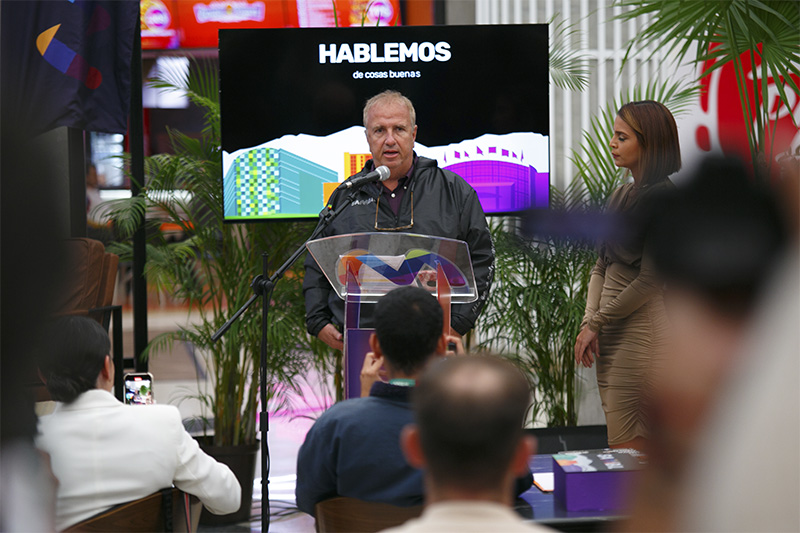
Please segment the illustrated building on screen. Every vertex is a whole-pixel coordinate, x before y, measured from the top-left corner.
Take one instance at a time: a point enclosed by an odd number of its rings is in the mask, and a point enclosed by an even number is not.
[[[485,212],[490,213],[510,212],[535,207],[546,207],[549,203],[549,173],[540,171],[525,162],[524,153],[495,146],[465,148],[463,144],[457,149],[450,149],[444,155],[444,168],[452,171],[464,178],[476,191]]]
[[[285,150],[261,147],[250,150],[237,156],[224,178],[225,195],[225,204],[224,209],[226,217],[298,216],[318,213],[322,207],[323,189],[325,183],[338,181],[338,176],[336,172]]]
[[[362,170],[367,161],[372,159],[372,155],[368,153],[364,154],[358,154],[346,152],[344,154],[344,176],[347,177],[351,176]]]

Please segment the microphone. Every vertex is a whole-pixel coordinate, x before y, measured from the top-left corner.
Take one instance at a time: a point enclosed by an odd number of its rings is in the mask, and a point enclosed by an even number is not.
[[[367,183],[370,183],[378,181],[382,182],[388,179],[390,175],[390,169],[386,166],[379,166],[373,171],[365,175],[352,178],[343,182],[340,186],[349,189],[362,186]]]

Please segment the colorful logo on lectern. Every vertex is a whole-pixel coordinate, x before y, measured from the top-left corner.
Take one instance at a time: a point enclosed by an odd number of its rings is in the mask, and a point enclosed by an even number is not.
[[[441,265],[445,275],[452,287],[464,287],[467,283],[465,277],[458,267],[444,257],[426,250],[418,249],[411,249],[403,256],[384,256],[355,250],[341,257],[337,269],[337,273],[342,284],[346,284],[346,269],[350,265],[357,274],[363,265],[397,286],[411,285],[421,271],[436,271],[437,266]]]
[[[98,69],[89,65],[83,57],[60,40],[56,36],[62,24],[57,24],[41,32],[36,39],[36,45],[39,52],[46,61],[61,72],[84,83],[87,88],[96,89],[102,84],[102,75]],[[95,5],[89,17],[89,23],[85,33],[87,37],[93,34],[104,30],[109,27],[111,20],[109,13],[101,7]],[[66,0],[85,8],[83,0]]]

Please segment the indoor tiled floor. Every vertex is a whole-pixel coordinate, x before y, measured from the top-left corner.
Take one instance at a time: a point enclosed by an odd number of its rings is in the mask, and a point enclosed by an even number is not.
[[[314,520],[308,515],[296,511],[294,493],[297,452],[316,416],[322,409],[314,406],[327,404],[328,400],[317,391],[309,389],[304,395],[305,405],[276,413],[270,413],[268,440],[270,457],[270,507],[272,514],[269,531],[279,533],[314,532]],[[152,359],[149,370],[154,374],[154,395],[158,402],[176,405],[185,419],[200,414],[200,402],[186,398],[207,384],[203,374],[202,361],[195,361],[190,350],[179,350],[174,353],[158,355],[165,360]],[[200,526],[200,531],[212,532],[233,531],[261,531],[261,454],[259,450],[256,468],[256,479],[254,485],[253,513],[251,522],[222,527]],[[149,309],[148,314],[148,330],[151,336],[189,322],[193,318],[184,310]],[[123,317],[123,328],[129,343],[132,336],[126,334],[133,330],[132,313],[126,310]],[[126,343],[124,350],[125,356],[131,356],[134,348]],[[316,383],[317,376],[308,376],[307,382]],[[159,374],[165,375],[169,379],[160,379]],[[175,368],[184,364],[187,368]],[[176,375],[181,379],[173,379]]]

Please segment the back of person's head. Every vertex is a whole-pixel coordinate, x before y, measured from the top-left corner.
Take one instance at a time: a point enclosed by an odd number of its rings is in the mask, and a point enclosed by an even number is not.
[[[383,296],[375,306],[375,333],[382,352],[389,366],[395,370],[410,375],[420,370],[434,353],[443,333],[443,312],[438,300],[422,288],[408,286],[396,289]]]
[[[673,116],[667,107],[658,102],[650,100],[629,102],[623,105],[618,112],[618,116],[634,130],[641,149],[640,157],[644,184],[650,184],[661,181],[681,169],[681,156],[677,126]]]
[[[787,229],[773,192],[764,185],[751,180],[743,163],[736,159],[714,156],[706,158],[684,184],[662,199],[651,232],[651,249],[656,266],[670,286],[688,289],[700,296],[721,314],[746,316],[753,307],[762,286],[768,279],[787,242]]]
[[[517,367],[500,358],[486,355],[454,357],[439,361],[426,370],[418,381],[413,394],[413,407],[418,428],[421,448],[429,474],[436,484],[472,490],[501,487],[523,435],[523,419],[530,401],[530,393],[527,381]]]
[[[59,319],[50,326],[48,333],[50,337],[40,359],[39,370],[46,383],[47,389],[54,400],[66,403],[72,402],[83,392],[96,388],[97,379],[103,367],[105,358],[110,352],[110,341],[107,333],[98,322],[83,316],[67,316]]]

